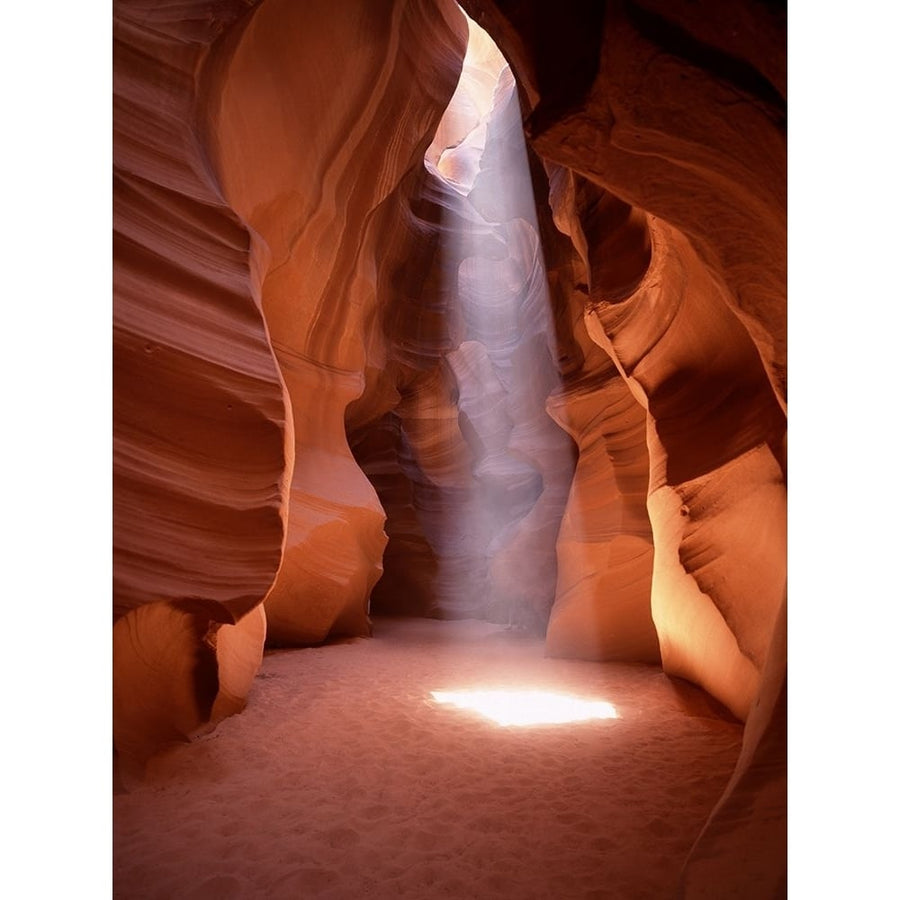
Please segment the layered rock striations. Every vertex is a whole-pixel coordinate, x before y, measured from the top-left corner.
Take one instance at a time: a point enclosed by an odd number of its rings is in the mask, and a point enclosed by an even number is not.
[[[786,274],[786,16],[784,4],[745,0],[727,4],[614,0],[587,8],[574,0],[549,5],[525,5],[502,0],[465,0],[461,5],[494,37],[515,72],[529,103],[526,129],[538,154],[587,177],[633,207],[660,217],[686,235],[706,267],[725,284],[728,301],[753,338],[780,403],[786,400],[786,315],[784,301]]]
[[[189,737],[222,712],[240,707],[261,654],[266,622],[258,607],[279,568],[284,531],[284,480],[289,461],[283,392],[259,303],[248,232],[222,197],[216,179],[211,175],[195,125],[201,64],[213,40],[245,11],[244,3],[222,3],[211,17],[203,3],[184,4],[176,10],[137,0],[122,0],[114,5],[114,294],[113,317],[114,389],[114,578],[114,741],[120,754],[139,761],[166,740]]]
[[[139,760],[165,741],[188,738],[244,704],[264,643],[304,644],[369,632],[368,608],[433,616],[479,616],[546,631],[548,653],[599,660],[661,661],[667,673],[699,683],[746,723],[742,760],[684,869],[683,896],[780,896],[784,890],[786,384],[784,11],[776,4],[611,0],[596,5],[465,0],[464,9],[489,29],[510,66],[451,1],[401,0],[293,3],[288,0],[167,7],[122,0],[114,6],[115,131],[114,476],[114,738],[119,753]]]
[[[700,683],[747,722],[744,753],[728,791],[685,868],[684,896],[781,896],[784,889],[784,708],[785,550],[786,256],[784,10],[777,5],[746,2],[715,9],[709,4],[608,2],[585,14],[578,4],[565,2],[550,8],[465,0],[466,10],[489,28],[514,67],[528,99],[527,132],[548,166],[569,169],[568,183],[551,198],[555,216],[588,270],[584,317],[591,337],[611,357],[633,396],[646,411],[650,476],[647,504],[653,535],[652,610],[665,670]],[[755,835],[751,847],[740,846],[743,833]]]
[[[601,253],[605,274],[598,271],[596,252],[590,256],[575,205],[566,198],[573,194],[575,179],[569,170],[549,164],[545,207],[554,211],[544,230],[544,244],[554,275],[555,292],[563,299],[564,318],[557,325],[561,354],[566,358],[562,388],[549,399],[550,412],[578,444],[578,461],[557,545],[559,571],[556,595],[547,633],[548,654],[597,660],[660,661],[659,641],[651,616],[651,589],[654,554],[652,532],[646,502],[650,468],[646,442],[646,412],[621,377],[611,357],[589,336],[584,314],[590,283],[635,278],[620,237],[614,253]],[[638,253],[638,267],[644,262]]]
[[[343,423],[347,407],[363,393],[368,360],[365,335],[375,314],[378,261],[374,255],[373,216],[422,158],[457,78],[465,40],[464,18],[454,5],[407,2],[348,3],[337,16],[332,2],[295,3],[269,0],[259,6],[241,33],[223,44],[209,66],[218,88],[208,108],[213,162],[229,202],[254,235],[254,250],[262,276],[262,304],[274,351],[287,387],[293,416],[294,454],[286,540],[280,572],[265,602],[271,642],[315,644],[331,634],[368,634],[368,597],[382,570],[384,514],[374,490],[353,459]]]
[[[651,472],[647,503],[654,536],[653,613],[666,670],[699,683],[745,720],[759,688],[759,677],[785,587],[785,491],[783,473],[776,455],[784,437],[785,421],[751,340],[683,235],[658,220],[650,220],[654,256],[642,283],[627,299],[596,303],[587,314],[588,333],[610,349],[633,392],[648,409],[647,443]]]
[[[334,633],[368,633],[367,597],[381,570],[383,512],[372,488],[351,458],[344,431],[344,409],[362,392],[367,361],[363,337],[375,309],[372,214],[421,159],[457,78],[465,44],[465,20],[456,6],[413,3],[358,4],[338,18],[329,4],[223,4],[211,15],[205,6],[168,8],[124,0],[115,6],[115,424],[115,734],[117,751],[138,761],[167,740],[189,737],[241,705],[261,655],[267,620],[270,642],[311,643]],[[412,38],[427,39],[427,55]]]

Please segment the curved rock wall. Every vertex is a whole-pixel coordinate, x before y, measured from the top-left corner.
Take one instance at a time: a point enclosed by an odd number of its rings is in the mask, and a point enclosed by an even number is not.
[[[347,3],[340,18],[329,4],[241,3],[161,9],[141,0],[124,0],[115,7],[115,681],[115,743],[121,754],[139,760],[167,740],[191,736],[242,704],[267,634],[272,642],[312,643],[332,633],[367,633],[367,597],[381,570],[383,514],[375,494],[350,455],[344,431],[344,410],[362,391],[365,370],[379,366],[379,351],[362,340],[374,314],[376,260],[370,217],[413,166],[418,166],[457,78],[465,44],[464,18],[450,2],[437,17],[432,3]]]
[[[721,897],[733,897],[742,900],[788,897],[785,852],[787,841],[787,676],[786,603],[782,605],[762,676],[760,692],[746,723],[741,754],[730,782],[694,845],[683,869],[678,897],[711,900]]]
[[[115,4],[114,738],[121,753],[137,760],[164,741],[190,737],[243,704],[267,633],[272,643],[314,644],[333,634],[366,634],[369,594],[381,609],[436,615],[478,615],[547,630],[547,652],[596,659],[662,660],[665,671],[700,683],[747,722],[739,769],[685,867],[684,896],[750,896],[738,872],[751,871],[772,897],[782,892],[786,404],[784,11],[776,4],[611,0],[596,4],[464,0],[465,9],[487,27],[516,72],[530,143],[514,166],[495,149],[512,146],[520,112],[508,71],[494,88],[490,48],[473,44],[476,60],[443,118],[462,66],[468,26],[454,3],[411,0],[294,3],[284,0],[161,8],[144,0]],[[739,866],[740,834],[754,836]]]
[[[524,5],[508,0],[463,0],[462,7],[490,32],[511,64],[530,104],[526,130],[540,156],[576,171],[633,207],[658,216],[685,234],[711,275],[726,285],[725,297],[752,336],[780,403],[786,400],[786,42],[786,6],[761,0],[737,0],[726,5],[711,2],[607,0],[588,9],[576,0],[563,0],[552,5]]]
[[[564,319],[556,322],[561,356],[565,358],[563,386],[549,400],[551,413],[578,444],[578,461],[557,545],[559,574],[556,595],[547,633],[547,653],[596,660],[660,661],[659,643],[651,615],[653,540],[646,502],[650,466],[646,443],[646,412],[630,392],[609,355],[591,339],[584,321],[584,305],[588,298],[588,284],[597,282],[598,254],[591,255],[574,201],[575,178],[569,170],[550,165],[544,207],[553,210],[553,219],[544,226],[544,245]],[[605,241],[610,233],[620,246],[598,257],[616,278],[634,277],[617,230],[601,230]]]
[[[248,689],[234,654],[216,655],[216,633],[250,659],[261,655],[264,628],[240,625],[267,594],[279,565],[284,534],[284,476],[288,458],[283,390],[260,309],[248,233],[223,200],[194,128],[200,71],[210,44],[245,11],[244,3],[222,3],[211,17],[204,3],[184,3],[176,10],[140,0],[121,0],[114,5],[114,288],[113,321],[114,385],[114,513],[113,584],[114,626],[114,739],[120,752],[138,761],[167,739],[183,739],[208,723],[222,684],[237,706]],[[180,662],[160,668],[159,659],[173,660],[180,646]]]
[[[347,407],[362,394],[372,354],[365,337],[375,313],[378,260],[373,254],[372,216],[422,158],[456,80],[464,46],[465,22],[455,5],[389,1],[345,3],[337,16],[332,2],[295,3],[271,0],[261,4],[240,34],[222,46],[212,64],[218,90],[210,103],[214,166],[221,175],[225,197],[252,232],[263,278],[262,303],[273,346],[290,396],[294,423],[294,460],[286,541],[281,571],[266,601],[270,642],[315,643],[332,634],[367,634],[369,595],[382,570],[384,513],[373,488],[355,463],[346,438],[344,420]]]
[[[702,684],[747,722],[744,753],[728,791],[685,868],[684,896],[782,896],[785,888],[783,687],[786,663],[783,653],[786,544],[785,514],[786,284],[785,10],[781,5],[747,0],[728,5],[610,1],[588,10],[571,0],[548,7],[495,0],[462,0],[467,11],[489,29],[517,73],[528,103],[527,131],[544,162],[571,170],[571,189],[556,192],[553,212],[588,270],[585,311],[589,335],[609,354],[635,398],[647,411],[647,445],[651,473],[647,504],[653,531],[652,607],[665,669]],[[755,836],[748,847],[739,844],[744,833]]]
[[[745,720],[759,688],[759,678],[786,583],[786,496],[782,470],[774,454],[782,444],[786,424],[751,339],[683,235],[664,223],[650,219],[654,256],[640,287],[624,301],[599,302],[586,314],[588,332],[611,351],[633,392],[648,409],[647,441],[651,470],[647,503],[655,539],[652,608],[666,670],[702,685]]]
[[[370,331],[365,393],[347,409],[346,422],[351,445],[358,462],[376,488],[387,515],[385,527],[389,539],[384,558],[384,575],[372,593],[372,610],[384,613],[412,613],[439,617],[445,614],[440,542],[443,507],[454,508],[458,496],[471,479],[468,450],[459,427],[452,375],[444,358],[460,342],[464,327],[450,287],[454,262],[447,250],[445,236],[452,228],[447,190],[421,164],[407,175],[403,187],[378,209],[372,231],[376,238],[375,254],[381,262],[377,275],[378,311]],[[384,360],[377,368],[370,364],[375,360]]]

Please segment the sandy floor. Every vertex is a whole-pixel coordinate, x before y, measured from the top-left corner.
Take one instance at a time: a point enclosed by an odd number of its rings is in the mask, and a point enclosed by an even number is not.
[[[213,734],[170,752],[153,762],[145,785],[114,797],[115,898],[342,898],[609,898],[613,900],[657,900],[670,896],[683,859],[724,787],[739,752],[741,726],[718,716],[701,692],[675,684],[653,667],[545,659],[541,642],[474,621],[375,620],[376,637],[312,649],[268,652],[244,713],[224,721]],[[555,725],[502,727],[476,713],[433,701],[430,692],[504,686],[562,691],[613,703],[620,718]]]

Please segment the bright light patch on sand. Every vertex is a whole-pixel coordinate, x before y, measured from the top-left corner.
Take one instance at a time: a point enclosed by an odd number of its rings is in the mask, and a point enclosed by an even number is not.
[[[536,690],[473,690],[469,691],[431,691],[432,698],[439,703],[452,705],[477,712],[503,726],[519,726],[560,724],[598,719],[619,718],[613,705],[605,701],[589,700],[572,695]]]

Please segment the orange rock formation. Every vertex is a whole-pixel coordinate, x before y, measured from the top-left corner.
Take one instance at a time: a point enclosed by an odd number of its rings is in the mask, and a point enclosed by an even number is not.
[[[784,893],[786,615],[786,84],[784,8],[757,0],[729,4],[616,0],[595,4],[464,0],[461,5],[495,40],[503,58],[450,0],[326,0],[156,4],[118,0],[114,6],[115,171],[114,434],[114,740],[126,770],[170,740],[187,739],[243,706],[265,642],[298,645],[369,632],[369,609],[439,617],[476,616],[539,630],[553,655],[652,662],[703,687],[746,723],[744,751],[734,776],[684,868],[685,897],[777,897]]]

